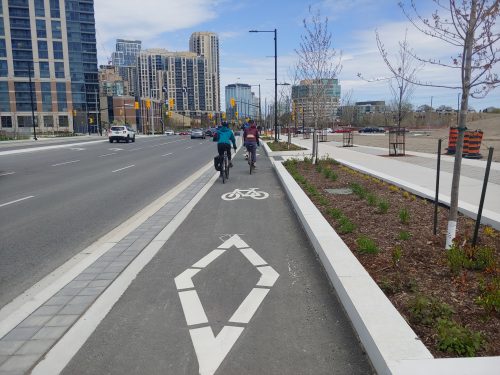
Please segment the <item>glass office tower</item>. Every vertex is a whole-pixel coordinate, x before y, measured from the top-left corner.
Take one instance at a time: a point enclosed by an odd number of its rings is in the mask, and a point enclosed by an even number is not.
[[[0,0],[0,130],[29,133],[33,125],[33,116],[39,132],[66,131],[87,132],[96,130],[98,110],[98,78],[94,12],[94,0]]]

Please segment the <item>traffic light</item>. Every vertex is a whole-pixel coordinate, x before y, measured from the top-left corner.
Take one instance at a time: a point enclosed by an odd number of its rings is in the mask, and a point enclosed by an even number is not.
[[[235,112],[235,117],[238,118],[238,111]]]
[[[174,98],[170,98],[169,101],[169,108],[172,109],[173,109],[175,104],[175,100]]]
[[[224,112],[222,112],[222,119],[225,120],[226,118],[226,113]]]
[[[89,118],[89,123],[92,124],[93,124],[94,121],[92,117]]]
[[[139,102],[137,101],[136,102],[135,100],[134,107],[137,111],[139,108]]]
[[[230,103],[231,107],[235,107],[235,99],[234,98],[230,98]]]

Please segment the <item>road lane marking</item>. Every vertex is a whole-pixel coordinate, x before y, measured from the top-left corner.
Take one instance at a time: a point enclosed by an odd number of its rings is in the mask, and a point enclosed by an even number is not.
[[[174,279],[176,286],[177,289],[180,290],[194,288],[194,285],[192,281],[192,277],[196,275],[202,269],[186,269],[184,272],[179,275]]]
[[[15,174],[15,172],[8,172],[0,174],[0,176],[5,176]]]
[[[249,248],[245,249],[240,249],[240,251],[253,266],[260,266],[267,265],[267,262],[258,255],[253,249]]]
[[[64,163],[53,164],[52,167],[64,165],[74,163],[80,162],[80,160],[72,160],[74,161],[62,162]]]
[[[109,151],[121,151],[124,149],[120,148],[109,148]]]
[[[134,165],[130,165],[126,167],[125,167],[115,170],[112,171],[112,173],[113,173],[127,169],[136,166]]]
[[[234,323],[238,323],[247,324],[251,319],[264,299],[267,295],[270,289],[258,288],[253,288],[251,292],[247,296],[243,302],[240,305],[233,315],[229,320],[229,322]]]
[[[165,154],[160,156],[168,156],[174,154],[172,153],[169,153]]]
[[[223,250],[215,249],[197,262],[191,267],[198,268],[204,268],[207,266],[225,252],[225,250]]]
[[[79,151],[87,150],[84,148],[70,148],[70,150]]]
[[[2,204],[0,204],[0,207],[2,207],[19,202],[35,197],[33,196],[28,196],[23,198],[22,198],[9,202]]]
[[[208,323],[208,319],[206,315],[198,295],[195,290],[179,292],[179,295],[181,302],[182,307],[184,311],[187,325],[189,326],[201,324]]]
[[[194,146],[190,146],[185,148],[186,150],[189,149],[190,149]]]
[[[98,156],[100,157],[104,157],[116,154],[116,152],[112,153],[110,153]]]
[[[278,273],[270,266],[237,235],[233,235],[223,243],[206,255],[192,266],[181,273],[174,279],[188,327],[197,324],[207,324],[207,326],[188,329],[199,364],[199,374],[204,375],[213,375],[238,339],[245,328],[227,325],[222,328],[218,335],[214,336],[212,328],[208,323],[205,312],[195,288],[192,277],[211,263],[221,255],[235,247],[248,260],[254,265],[261,274],[261,278],[239,306],[227,323],[248,324],[279,277]],[[262,264],[267,266],[256,267]],[[193,289],[187,291],[184,289]]]
[[[144,147],[140,147],[138,148],[128,150],[130,151],[134,151],[144,149]]]

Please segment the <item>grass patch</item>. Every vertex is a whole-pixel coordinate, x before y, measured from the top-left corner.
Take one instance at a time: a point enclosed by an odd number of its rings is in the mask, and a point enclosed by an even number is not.
[[[405,241],[410,239],[412,235],[409,232],[405,231],[400,231],[398,237],[399,240]]]
[[[390,208],[390,203],[386,200],[382,200],[378,202],[378,210],[377,212],[381,214],[385,214],[387,213],[389,208]]]
[[[483,307],[488,313],[496,312],[497,314],[500,313],[500,277],[497,276],[489,282],[481,281],[480,286],[480,295],[476,298],[475,302],[479,305]]]
[[[458,356],[471,357],[475,356],[476,352],[482,348],[485,344],[485,341],[482,334],[478,332],[474,332],[467,328],[453,321],[446,319],[439,319],[437,324],[438,336],[438,349],[445,352],[450,353],[457,354]]]
[[[351,233],[356,229],[356,225],[350,221],[347,217],[343,216],[338,220],[338,221],[340,225],[338,229],[338,231],[340,234],[344,234]]]
[[[376,206],[378,201],[378,200],[375,194],[371,193],[369,193],[366,195],[366,199],[368,203],[368,205],[372,206]]]
[[[361,236],[355,240],[358,248],[358,251],[364,254],[375,254],[379,252],[379,249],[375,241],[366,236]]]
[[[497,261],[495,257],[495,249],[486,246],[472,247],[465,247],[463,248],[454,244],[447,252],[447,259],[450,270],[453,274],[458,274],[463,269],[482,271],[494,268]]]
[[[358,196],[361,199],[365,199],[368,193],[368,192],[364,187],[357,183],[352,183],[351,182],[350,187],[354,194]]]
[[[409,211],[405,208],[402,208],[399,212],[399,218],[401,223],[404,224],[408,224],[410,220],[410,215]]]

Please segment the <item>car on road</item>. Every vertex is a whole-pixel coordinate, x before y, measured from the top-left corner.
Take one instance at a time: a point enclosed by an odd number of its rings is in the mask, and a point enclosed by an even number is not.
[[[335,129],[335,133],[347,133],[352,132],[352,128],[346,127],[348,128],[339,128]]]
[[[191,134],[191,139],[199,138],[203,139],[207,138],[206,137],[205,133],[203,129],[192,129]]]
[[[213,137],[217,131],[217,129],[215,128],[210,128],[205,131],[205,135],[209,137]]]
[[[108,133],[108,137],[110,144],[114,141],[118,142],[123,141],[129,143],[130,141],[135,142],[135,139],[136,133],[130,126],[122,125],[114,125],[116,126],[111,126],[111,127]]]
[[[359,133],[385,133],[385,129],[380,127],[365,127],[358,130]]]
[[[167,130],[163,133],[166,135],[173,135],[175,134],[173,130]]]
[[[177,134],[182,135],[189,135],[190,133],[186,131],[181,131]]]

